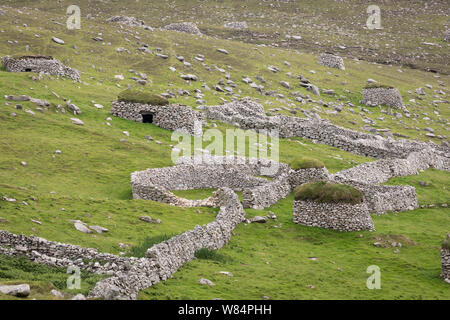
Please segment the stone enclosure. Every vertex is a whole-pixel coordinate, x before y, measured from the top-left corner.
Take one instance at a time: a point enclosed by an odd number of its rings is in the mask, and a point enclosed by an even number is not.
[[[363,97],[362,103],[368,106],[374,106],[385,105],[397,109],[404,109],[404,105],[401,96],[399,92],[396,88],[386,87],[376,87],[372,88],[367,88],[363,89],[362,93]]]
[[[24,56],[15,58],[10,56],[2,57],[2,64],[5,69],[10,72],[27,72],[44,73],[61,77],[65,77],[79,82],[81,80],[79,71],[63,65],[60,61],[49,56]]]
[[[374,230],[374,226],[366,203],[357,204],[355,205],[344,203],[318,203],[314,201],[300,201],[294,200],[293,205],[293,221],[298,224],[315,227],[319,227],[341,231],[349,231]]]
[[[336,68],[341,70],[345,70],[344,60],[340,57],[331,53],[325,53],[321,55],[320,55],[318,63],[322,65],[327,66],[332,68]]]
[[[177,131],[193,135],[201,135],[202,131],[201,125],[205,120],[203,113],[194,110],[190,107],[181,105],[173,105],[161,106],[121,101],[116,101],[112,103],[112,107],[110,113],[116,116],[133,121],[147,123],[152,123],[159,127],[173,131]]]

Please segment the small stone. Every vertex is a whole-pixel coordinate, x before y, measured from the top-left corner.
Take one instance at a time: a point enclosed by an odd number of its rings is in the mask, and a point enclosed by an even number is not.
[[[57,290],[53,289],[52,289],[50,293],[54,296],[58,298],[64,298],[64,294]]]
[[[53,37],[52,40],[53,41],[58,44],[62,45],[65,44],[64,40],[61,39],[56,37]]]
[[[215,284],[211,281],[207,279],[203,278],[202,277],[199,281],[200,284],[205,285],[211,286],[215,286]]]
[[[27,284],[20,284],[18,285],[1,285],[0,287],[0,291],[2,294],[15,296],[18,297],[28,297],[30,293],[30,286]]]

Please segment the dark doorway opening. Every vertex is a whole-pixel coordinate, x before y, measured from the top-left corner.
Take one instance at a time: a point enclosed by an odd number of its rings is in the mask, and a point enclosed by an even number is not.
[[[25,72],[30,72],[33,70],[31,68],[27,68],[26,67]]]
[[[146,114],[142,114],[142,118],[143,118],[142,122],[145,123],[153,123],[153,113],[144,113]]]

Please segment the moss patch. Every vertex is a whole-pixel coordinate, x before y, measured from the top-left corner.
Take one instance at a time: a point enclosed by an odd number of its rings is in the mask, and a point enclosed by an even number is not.
[[[394,87],[392,86],[387,85],[383,84],[375,83],[369,83],[371,84],[367,84],[364,88],[365,89],[374,89],[378,88],[389,89],[394,89]]]
[[[295,200],[312,200],[321,203],[346,203],[357,204],[363,202],[363,193],[360,191],[350,186],[346,185],[332,183],[328,182],[321,181],[317,182],[313,182],[304,184],[300,186],[296,189],[295,196]]]
[[[303,169],[316,168],[324,168],[325,166],[323,162],[317,159],[312,158],[308,157],[300,157],[290,162],[290,167],[295,170]]]
[[[159,95],[153,94],[147,92],[139,91],[140,90],[127,89],[119,94],[118,96],[118,100],[127,102],[138,103],[153,105],[166,105],[170,102],[167,99]]]

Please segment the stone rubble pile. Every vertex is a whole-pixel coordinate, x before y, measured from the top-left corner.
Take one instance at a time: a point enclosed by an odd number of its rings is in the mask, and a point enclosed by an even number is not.
[[[71,68],[64,65],[58,60],[48,56],[25,56],[17,58],[12,57],[8,56],[5,56],[1,59],[3,67],[10,72],[28,72],[43,73],[53,75],[60,77],[65,77],[73,80],[79,82],[81,81],[80,71]]]
[[[219,200],[220,210],[215,221],[203,226],[197,226],[192,230],[186,232],[161,243],[155,245],[148,250],[146,258],[142,258],[138,262],[131,266],[130,270],[122,272],[118,272],[112,277],[99,281],[89,295],[89,297],[94,297],[122,299],[136,299],[139,291],[171,277],[183,264],[194,259],[195,252],[203,248],[207,248],[213,250],[217,250],[227,244],[231,237],[232,232],[236,226],[245,220],[245,213],[237,195],[230,189],[224,188],[220,190]]]
[[[319,60],[319,64],[333,68],[336,68],[341,70],[345,70],[345,67],[344,62],[342,58],[336,55],[329,53],[324,53],[320,55]]]
[[[181,23],[174,23],[164,26],[164,29],[167,30],[182,32],[193,34],[198,34],[198,35],[202,34],[201,32],[195,23],[189,22],[183,22]]]
[[[117,23],[125,25],[132,27],[140,27],[144,28],[148,30],[152,30],[152,28],[146,25],[145,22],[134,17],[122,16],[113,16],[106,21],[110,22]]]

